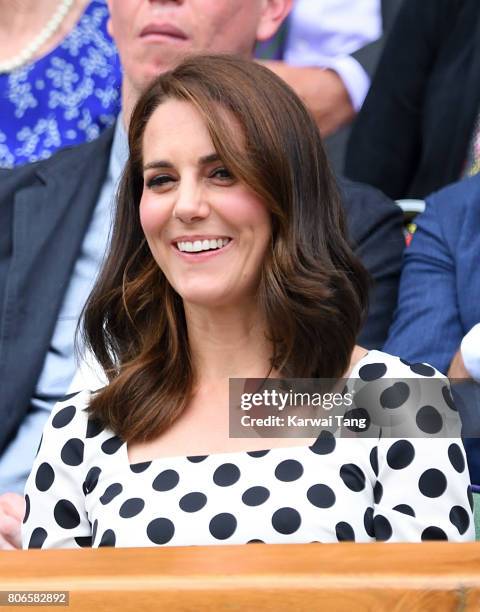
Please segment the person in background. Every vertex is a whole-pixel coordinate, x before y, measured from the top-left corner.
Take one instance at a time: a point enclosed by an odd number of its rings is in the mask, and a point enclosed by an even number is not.
[[[345,240],[343,210],[315,122],[294,92],[269,70],[242,58],[209,55],[190,58],[147,88],[134,109],[129,126],[129,156],[118,195],[111,247],[85,311],[85,336],[110,383],[95,394],[86,389],[53,409],[25,491],[26,514],[21,533],[24,548],[175,546],[269,543],[470,540],[475,536],[468,494],[468,475],[458,437],[444,437],[391,440],[385,427],[375,429],[368,438],[335,437],[331,431],[311,430],[312,438],[295,437],[291,429],[267,438],[251,427],[246,438],[232,436],[229,420],[229,379],[342,378],[348,389],[360,379],[369,398],[364,409],[372,410],[386,392],[378,379],[400,377],[415,390],[426,379],[437,378],[439,393],[432,401],[441,414],[452,414],[445,396],[446,383],[431,367],[417,373],[396,357],[355,346],[368,296],[367,274]],[[404,405],[396,406],[396,415],[405,418]]]
[[[472,364],[473,370],[471,375],[475,375],[475,357],[470,347],[472,342],[478,335],[478,323],[480,319],[480,174],[444,188],[427,198],[425,212],[416,218],[417,228],[410,245],[406,250],[400,285],[398,305],[384,350],[396,354],[400,354],[407,360],[414,362],[427,362],[453,378],[462,378],[470,376],[461,353],[464,349],[467,363]],[[480,450],[479,439],[471,438],[466,444],[472,482],[480,485]],[[472,422],[480,422],[480,406],[467,402],[466,407],[468,413],[462,416]]]
[[[367,93],[370,82],[369,76],[361,64],[352,54],[368,44],[380,38],[382,31],[381,0],[366,0],[353,4],[347,0],[322,0],[316,3],[309,0],[295,0],[291,14],[277,35],[281,40],[268,41],[256,48],[257,58],[272,56],[264,64],[289,83],[310,109],[323,137],[330,135],[343,125],[351,121],[360,108]]]
[[[351,122],[362,106],[383,47],[385,37],[393,22],[402,0],[365,0],[353,3],[347,0],[295,0],[291,14],[273,39],[257,46],[256,56],[286,81],[305,102],[313,114],[323,136],[330,162],[338,175],[343,173],[345,149]]]
[[[107,127],[113,124],[120,109],[121,69],[115,45],[107,31],[108,9],[105,0],[0,0],[0,167],[10,167],[47,158],[59,149],[95,139]]]
[[[128,155],[125,129],[133,107],[145,87],[159,74],[175,66],[186,52],[230,52],[252,59],[255,41],[270,38],[290,10],[291,0],[180,0],[169,2],[142,0],[110,0],[111,31],[123,63],[122,112],[114,127],[108,129],[95,141],[63,151],[43,162],[0,172],[0,226],[4,229],[0,236],[0,339],[2,349],[0,364],[0,417],[4,425],[0,430],[0,493],[17,493],[16,499],[23,508],[22,493],[45,422],[54,404],[66,394],[75,374],[74,333],[81,310],[89,294],[108,245],[113,195]],[[402,217],[398,207],[376,189],[342,180],[340,186],[352,246],[374,279],[368,314],[359,339],[366,348],[380,348],[384,342],[396,302],[403,248]],[[8,542],[18,546],[19,538],[8,535]],[[11,495],[7,512],[11,514]]]
[[[480,38],[478,34],[480,23],[480,3],[476,0],[405,0],[388,38],[368,95],[352,129],[346,157],[345,173],[349,178],[373,185],[394,199],[413,198],[421,199],[466,175],[473,175],[480,167],[479,127],[480,107]]]
[[[459,348],[454,357],[450,366],[448,374],[453,378],[471,378],[480,384],[480,323],[476,323],[463,338]]]

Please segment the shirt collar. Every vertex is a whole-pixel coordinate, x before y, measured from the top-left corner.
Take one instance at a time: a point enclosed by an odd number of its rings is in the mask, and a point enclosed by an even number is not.
[[[123,116],[121,112],[116,121],[110,158],[108,173],[110,179],[117,185],[120,178],[129,155],[127,134],[124,127]]]

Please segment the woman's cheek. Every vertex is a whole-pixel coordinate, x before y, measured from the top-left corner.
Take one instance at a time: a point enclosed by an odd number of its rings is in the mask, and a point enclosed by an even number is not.
[[[149,194],[144,194],[141,199],[139,211],[140,217],[140,222],[146,235],[156,233],[162,229],[166,221],[165,214],[155,201]]]

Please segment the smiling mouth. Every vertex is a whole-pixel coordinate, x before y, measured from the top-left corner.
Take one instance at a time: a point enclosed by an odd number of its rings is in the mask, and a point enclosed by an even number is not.
[[[196,253],[214,251],[223,249],[226,245],[230,243],[231,239],[229,238],[220,238],[216,239],[210,239],[190,241],[181,241],[174,243],[179,251],[189,253]]]

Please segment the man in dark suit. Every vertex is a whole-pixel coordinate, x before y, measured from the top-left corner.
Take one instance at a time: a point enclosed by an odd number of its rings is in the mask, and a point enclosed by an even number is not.
[[[469,144],[478,130],[475,125],[480,109],[480,3],[476,0],[405,0],[389,36],[368,95],[353,127],[347,151],[345,171],[349,178],[373,185],[393,198],[422,198],[448,184],[458,180],[463,174],[469,151]]]
[[[463,338],[480,320],[480,174],[471,178],[447,187],[427,198],[425,212],[417,218],[417,229],[410,245],[406,251],[400,286],[398,307],[384,350],[413,362],[427,362],[456,379],[468,376],[463,367],[460,349]],[[480,485],[480,438],[465,441],[472,481]],[[465,423],[479,423],[480,409],[478,403],[468,401],[462,416]]]
[[[125,127],[136,99],[144,86],[157,74],[175,65],[182,53],[189,50],[232,51],[249,57],[256,39],[270,36],[288,12],[291,0],[202,0],[208,19],[195,19],[195,1],[163,3],[111,0],[111,26],[124,67],[122,114],[116,126],[91,143],[63,151],[49,160],[0,173],[0,351],[0,416],[2,420],[0,431],[0,491],[20,492],[31,465],[42,427],[52,406],[66,391],[74,374],[73,337],[77,320],[104,253],[111,214],[111,200],[127,154]],[[401,216],[396,206],[377,191],[345,182],[342,186],[353,243],[376,281],[369,318],[361,340],[368,347],[379,347],[384,340],[396,301],[402,249]],[[14,546],[16,536],[2,531],[2,499],[0,495],[0,545]],[[8,514],[13,515],[12,506],[20,504],[19,498],[7,492]]]

